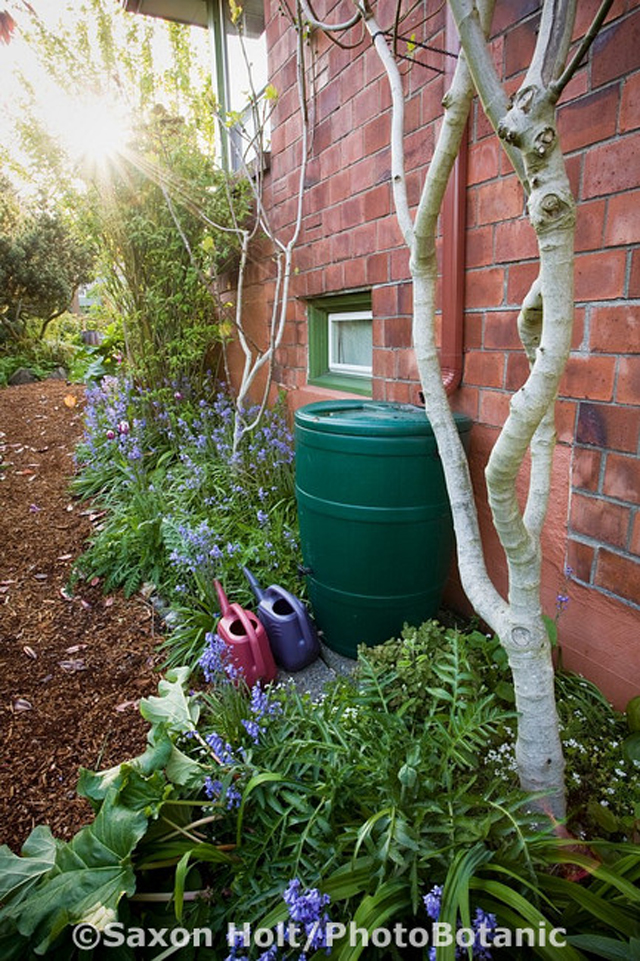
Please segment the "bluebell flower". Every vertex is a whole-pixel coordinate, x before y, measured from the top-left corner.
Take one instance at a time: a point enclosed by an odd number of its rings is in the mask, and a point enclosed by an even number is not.
[[[432,920],[437,921],[440,915],[442,894],[443,890],[442,886],[435,885],[423,899],[427,914]]]
[[[217,633],[211,632],[206,634],[205,639],[207,645],[200,659],[199,664],[208,683],[232,682],[237,680],[242,674],[241,670],[233,664],[231,653],[227,644],[221,639]]]
[[[278,947],[275,943],[265,952],[259,956],[258,961],[277,961],[278,957]]]
[[[287,906],[291,920],[303,926],[305,931],[305,948],[316,950],[326,946],[326,926],[329,920],[329,916],[325,909],[330,902],[329,895],[321,895],[316,887],[301,892],[301,882],[296,878],[291,881],[283,894],[283,898]]]
[[[245,728],[250,738],[255,744],[259,743],[260,735],[266,730],[258,724],[257,721],[250,719],[242,719],[241,723]]]
[[[223,799],[227,810],[231,810],[240,806],[242,799],[242,793],[233,785],[229,785],[225,792],[222,782],[218,779],[214,779],[210,776],[205,777],[205,792],[210,799],[215,800]]]
[[[234,765],[238,763],[238,760],[234,754],[233,748],[229,743],[224,741],[221,736],[214,732],[209,733],[211,734],[206,735],[205,739],[220,762],[229,765]]]

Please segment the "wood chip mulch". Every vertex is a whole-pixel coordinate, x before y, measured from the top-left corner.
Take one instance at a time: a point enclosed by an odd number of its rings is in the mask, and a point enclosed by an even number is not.
[[[0,840],[17,852],[35,824],[48,824],[56,836],[67,840],[93,816],[91,806],[75,793],[79,766],[102,770],[142,752],[148,727],[138,712],[138,699],[156,693],[161,659],[157,652],[159,624],[151,606],[140,595],[127,599],[117,592],[105,598],[99,583],[79,582],[72,597],[65,588],[74,563],[82,552],[95,520],[90,506],[73,498],[67,489],[74,470],[73,450],[82,433],[83,388],[52,380],[0,389]]]

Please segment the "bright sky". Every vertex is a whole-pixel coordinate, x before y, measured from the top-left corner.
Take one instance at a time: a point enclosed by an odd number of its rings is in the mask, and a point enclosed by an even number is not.
[[[28,25],[30,17],[23,0],[0,0],[0,12],[7,9],[18,25],[9,44],[0,44],[0,143],[8,143],[15,150],[15,129],[22,89],[20,74],[24,74],[36,87],[39,110],[51,132],[58,136],[71,155],[82,151],[89,154],[91,159],[96,160],[123,145],[126,138],[127,119],[123,108],[117,109],[117,97],[110,97],[100,102],[84,97],[72,100],[62,92],[46,73],[21,35],[20,25]],[[67,27],[77,17],[80,4],[75,0],[31,0],[31,5],[54,36],[62,20]],[[157,37],[154,47],[154,56],[161,68],[168,63],[165,23],[145,17],[144,22],[152,26]],[[194,29],[194,37],[206,52],[207,48],[205,31]],[[116,9],[120,7],[118,0],[108,0]]]

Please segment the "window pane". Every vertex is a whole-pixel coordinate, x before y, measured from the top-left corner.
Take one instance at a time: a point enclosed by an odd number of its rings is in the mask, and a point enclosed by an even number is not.
[[[329,368],[333,371],[351,372],[358,374],[370,374],[372,370],[372,331],[371,312],[366,311],[329,314]]]

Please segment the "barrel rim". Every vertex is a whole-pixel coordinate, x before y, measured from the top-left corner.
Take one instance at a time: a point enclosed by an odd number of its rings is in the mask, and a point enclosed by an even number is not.
[[[378,401],[363,399],[337,399],[312,402],[297,409],[294,416],[295,426],[321,433],[341,434],[357,436],[433,436],[433,428],[422,406],[388,401]],[[454,417],[459,434],[467,433],[473,425],[471,418],[464,414],[454,413]],[[367,408],[371,413],[371,420],[357,419],[352,415]]]

